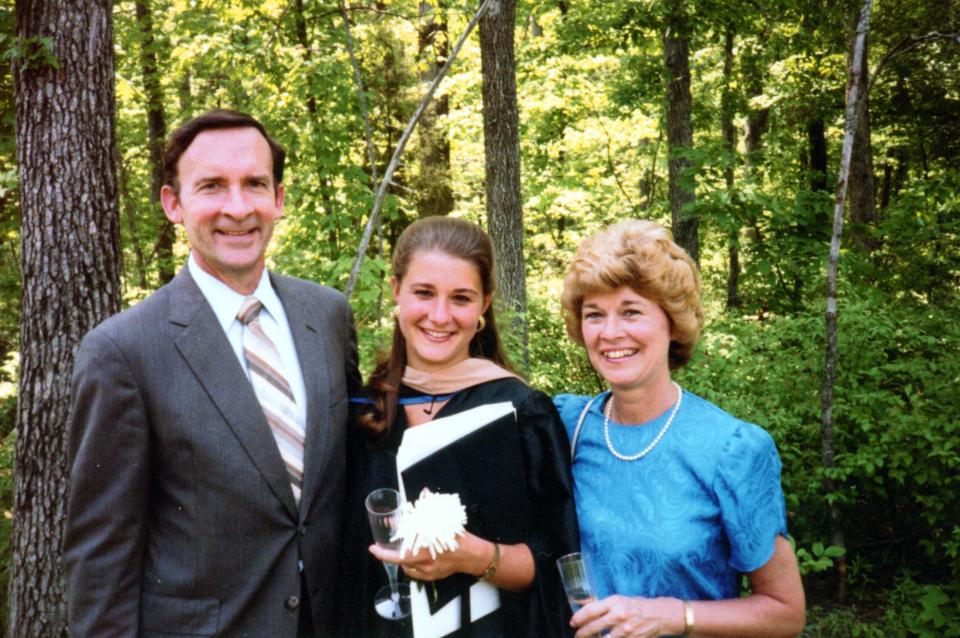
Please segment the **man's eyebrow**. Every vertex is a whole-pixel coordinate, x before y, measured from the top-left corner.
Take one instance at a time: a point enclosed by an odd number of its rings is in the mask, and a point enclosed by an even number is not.
[[[197,183],[222,182],[226,180],[223,176],[215,174],[208,175],[202,175],[196,179]]]

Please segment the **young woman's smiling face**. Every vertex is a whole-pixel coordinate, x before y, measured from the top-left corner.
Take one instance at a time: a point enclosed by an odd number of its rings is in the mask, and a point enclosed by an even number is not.
[[[392,279],[393,295],[399,310],[398,325],[406,341],[407,364],[416,369],[427,372],[442,370],[469,358],[469,344],[477,331],[479,319],[490,304],[490,296],[483,293],[479,272],[473,263],[439,251],[414,253],[402,280]]]
[[[581,310],[583,338],[591,363],[612,387],[625,390],[638,387],[655,385],[669,380],[669,347],[671,339],[671,327],[669,317],[657,302],[638,294],[627,286],[614,290],[585,296]]]

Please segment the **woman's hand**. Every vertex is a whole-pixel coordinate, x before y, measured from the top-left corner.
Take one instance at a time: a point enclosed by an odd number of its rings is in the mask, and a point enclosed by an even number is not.
[[[418,554],[401,556],[398,551],[390,550],[371,545],[369,551],[379,560],[399,565],[407,576],[422,581],[440,580],[456,573],[466,573],[477,577],[481,576],[494,555],[493,544],[467,532],[459,540],[457,549],[437,554],[436,558],[432,558],[428,549],[421,549]]]
[[[653,599],[613,595],[602,600],[589,603],[576,613],[571,620],[571,625],[578,630],[575,638],[589,638],[600,635],[606,630],[605,636],[612,638],[650,638],[666,635],[681,635],[684,629],[684,610],[682,601],[674,598],[657,598]]]

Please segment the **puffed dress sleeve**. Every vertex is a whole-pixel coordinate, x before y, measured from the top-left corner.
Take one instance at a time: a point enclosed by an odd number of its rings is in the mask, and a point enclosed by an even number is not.
[[[560,394],[553,397],[553,403],[560,416],[568,437],[568,441],[572,442],[577,423],[580,419],[581,414],[593,397],[571,394]]]
[[[776,537],[787,534],[785,501],[781,485],[781,463],[772,437],[759,426],[741,422],[728,439],[718,465],[714,488],[720,507],[723,526],[730,543],[730,566],[741,573],[752,572],[766,564],[774,553]]]

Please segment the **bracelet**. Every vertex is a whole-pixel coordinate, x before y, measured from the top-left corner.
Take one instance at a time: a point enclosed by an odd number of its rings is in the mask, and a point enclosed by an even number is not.
[[[492,559],[489,564],[483,572],[481,578],[485,580],[490,580],[496,572],[499,564],[501,553],[500,547],[498,543],[494,542],[494,553]]]
[[[684,610],[684,628],[683,635],[688,636],[692,634],[694,630],[695,622],[694,613],[692,603],[688,600],[683,600]]]

